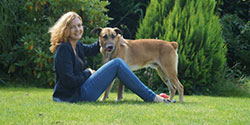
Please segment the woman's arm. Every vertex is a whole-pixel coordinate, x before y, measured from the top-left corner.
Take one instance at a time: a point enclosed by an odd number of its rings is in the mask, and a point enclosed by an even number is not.
[[[98,54],[100,50],[99,41],[98,41],[94,43],[89,45],[88,44],[84,44],[79,42],[81,47],[81,49],[82,47],[85,55],[86,56],[94,56]]]

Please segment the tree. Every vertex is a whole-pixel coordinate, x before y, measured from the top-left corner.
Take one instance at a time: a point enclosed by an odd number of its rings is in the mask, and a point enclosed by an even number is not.
[[[227,56],[227,63],[230,68],[235,71],[234,77],[238,78],[242,76],[242,72],[243,73],[247,75],[250,75],[250,49],[250,38],[249,40],[250,32],[250,21],[246,22],[242,19],[240,18],[236,15],[226,14],[221,19],[221,23],[223,26],[223,36],[227,45],[228,49]]]
[[[13,80],[19,79],[22,83],[30,85],[31,84],[35,84],[35,86],[39,86],[48,87],[49,85],[53,85],[54,80],[53,61],[53,54],[51,54],[49,50],[50,42],[50,36],[48,32],[49,27],[53,25],[60,16],[69,11],[73,11],[78,13],[83,19],[84,31],[83,37],[80,41],[87,43],[91,43],[95,42],[97,37],[91,36],[90,32],[93,28],[101,26],[105,27],[110,19],[110,18],[104,13],[108,11],[105,7],[110,3],[106,1],[92,0],[71,0],[73,1],[65,0],[30,0],[26,1],[20,0],[0,0],[0,42],[1,40],[0,49],[0,65],[1,69],[0,74],[0,83],[6,83],[3,81],[11,81],[13,84]],[[87,64],[92,67],[98,67],[101,63],[101,54],[99,58],[95,58],[92,62],[88,61]],[[28,80],[28,82],[23,82],[23,80]]]
[[[146,11],[145,17],[139,27],[138,31],[136,35],[137,38],[157,38],[169,41],[177,41],[179,44],[179,48],[178,52],[179,56],[179,78],[183,84],[185,89],[185,94],[204,94],[212,92],[218,84],[223,84],[224,72],[225,64],[226,60],[225,56],[227,49],[224,43],[221,32],[222,29],[219,21],[219,17],[215,14],[215,10],[216,2],[213,0],[177,0],[173,1],[165,0],[153,0],[149,5]]]

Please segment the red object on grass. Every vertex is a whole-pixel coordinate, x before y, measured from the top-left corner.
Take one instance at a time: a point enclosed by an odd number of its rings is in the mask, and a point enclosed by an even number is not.
[[[159,94],[160,96],[166,99],[170,98],[169,97],[167,94],[163,93]]]

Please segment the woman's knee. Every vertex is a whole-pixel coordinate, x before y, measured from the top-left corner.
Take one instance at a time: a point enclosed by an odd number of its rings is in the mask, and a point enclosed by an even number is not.
[[[110,64],[118,68],[118,70],[122,67],[126,66],[124,67],[126,67],[127,64],[120,58],[115,58],[111,60],[111,63],[113,64]]]
[[[116,58],[112,60],[114,61],[114,62],[118,64],[124,63],[124,61],[120,58]]]

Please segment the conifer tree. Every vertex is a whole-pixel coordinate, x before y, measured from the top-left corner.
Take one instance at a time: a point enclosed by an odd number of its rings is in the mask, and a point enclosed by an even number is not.
[[[212,92],[215,87],[219,84],[222,84],[226,60],[225,55],[227,50],[223,40],[221,32],[222,28],[219,22],[219,17],[214,13],[216,4],[215,0],[151,0],[151,2],[146,10],[146,14],[144,18],[139,27],[138,31],[136,35],[137,38],[155,38],[162,39],[168,41],[177,41],[179,45],[178,53],[179,55],[178,74],[180,80],[184,86],[186,94],[204,94]]]

